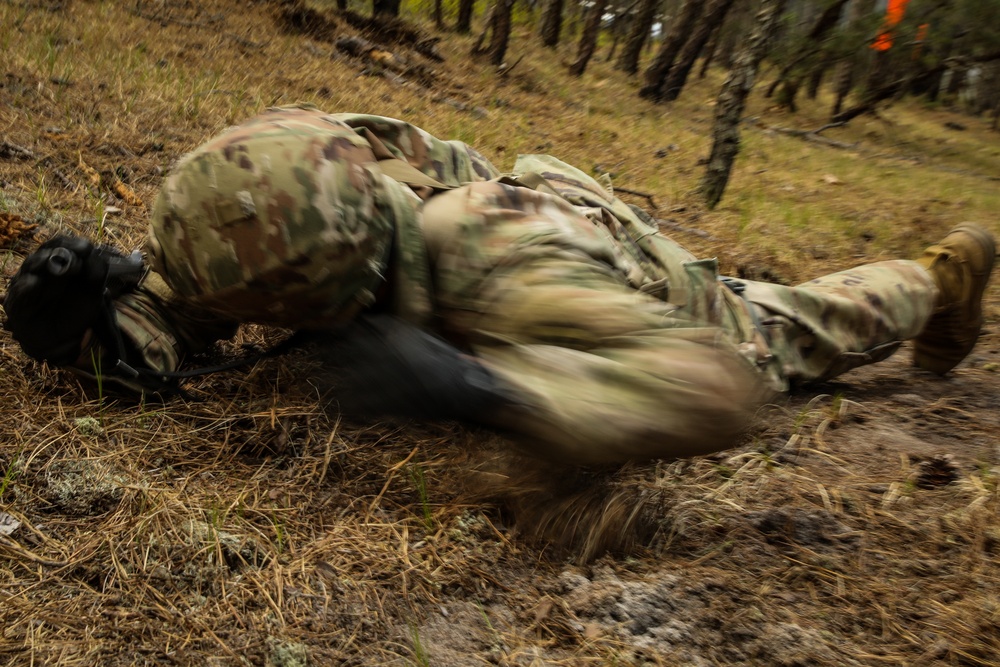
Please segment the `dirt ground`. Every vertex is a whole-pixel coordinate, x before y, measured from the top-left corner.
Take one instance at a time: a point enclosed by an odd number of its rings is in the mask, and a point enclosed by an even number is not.
[[[93,386],[29,360],[3,332],[0,351],[0,663],[15,665],[606,665],[1000,665],[1000,437],[1000,289],[987,293],[986,328],[974,353],[944,379],[911,368],[907,346],[888,361],[768,404],[738,447],[709,456],[588,471],[536,462],[496,435],[451,424],[352,423],[324,404],[308,379],[316,366],[301,353],[190,381],[185,396],[140,399]],[[441,63],[415,52],[418,41],[400,28],[389,38],[357,17],[315,12],[320,3],[210,1],[117,3],[80,1],[0,3],[0,264],[7,279],[39,240],[65,230],[131,247],[140,243],[157,186],[173,160],[225,127],[271,105],[305,100],[326,108],[404,116],[442,136],[469,140],[503,166],[518,152],[548,151],[651,195],[666,232],[735,273],[794,282],[860,262],[910,255],[958,222],[975,219],[999,233],[1000,140],[985,120],[904,104],[836,135],[857,147],[845,152],[772,130],[782,126],[819,127],[819,116],[788,118],[756,100],[739,169],[721,210],[705,212],[691,196],[720,75],[698,84],[668,111],[640,102],[631,83],[599,61],[582,81],[567,80],[556,58],[520,35],[525,60],[503,77],[466,56],[472,38],[443,35]],[[275,341],[276,333],[250,328],[199,362],[228,358]],[[335,45],[340,36],[363,37],[386,47],[360,56]],[[941,130],[946,120],[967,130]]]

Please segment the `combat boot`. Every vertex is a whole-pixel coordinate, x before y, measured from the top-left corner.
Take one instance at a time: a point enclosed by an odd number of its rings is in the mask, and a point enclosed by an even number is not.
[[[995,242],[990,232],[974,224],[966,223],[956,227],[940,242],[927,248],[918,262],[931,274],[939,290],[934,312],[924,330],[915,340],[914,362],[917,367],[944,375],[965,358],[974,347],[983,322],[982,297],[994,264]]]

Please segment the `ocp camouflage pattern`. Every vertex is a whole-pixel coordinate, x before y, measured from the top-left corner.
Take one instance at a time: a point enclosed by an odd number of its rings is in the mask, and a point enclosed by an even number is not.
[[[931,276],[915,262],[881,262],[790,288],[742,280],[740,294],[719,282],[715,260],[699,260],[658,231],[649,216],[616,198],[611,186],[549,156],[521,156],[511,174],[503,176],[478,153],[461,142],[443,142],[405,122],[374,116],[324,113],[308,108],[276,109],[224,133],[185,157],[168,177],[155,207],[148,247],[153,266],[177,294],[160,298],[165,313],[153,327],[173,327],[179,355],[192,344],[191,323],[160,324],[189,306],[222,322],[256,322],[296,328],[330,328],[375,303],[414,323],[431,328],[480,359],[522,399],[494,416],[495,424],[516,431],[549,455],[578,464],[694,454],[727,447],[770,390],[822,379],[885,356],[924,327],[937,295]],[[398,158],[440,183],[440,188],[410,186],[387,177],[377,164]],[[196,319],[206,337],[217,336],[200,314]],[[143,326],[129,319],[135,336]]]

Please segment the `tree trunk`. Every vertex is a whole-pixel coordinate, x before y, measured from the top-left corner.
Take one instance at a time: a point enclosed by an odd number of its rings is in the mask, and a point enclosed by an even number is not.
[[[373,0],[373,15],[375,16],[384,15],[398,17],[401,3],[401,0]]]
[[[782,84],[782,89],[778,96],[778,103],[793,112],[797,110],[795,99],[806,75],[803,70],[823,52],[826,37],[838,24],[844,7],[849,0],[833,0],[820,15],[807,35],[804,44],[783,68],[780,75],[768,91],[769,98],[778,85]],[[809,88],[810,98],[814,99],[819,84],[817,80],[815,88]],[[822,67],[818,63],[815,67],[820,68],[818,76],[822,79]],[[809,73],[815,75],[816,69]]]
[[[951,68],[951,76],[945,92],[950,96],[957,97],[958,94],[965,82],[968,68],[961,65]]]
[[[471,30],[471,23],[474,7],[474,0],[459,0],[457,18],[455,27],[456,31],[462,34],[468,34]]]
[[[645,0],[634,0],[631,4],[626,7],[622,8],[614,15],[610,30],[613,36],[613,41],[608,53],[604,60],[608,62],[614,59],[615,54],[624,34],[630,31],[630,27],[634,22],[636,17],[634,11],[639,3]]]
[[[612,36],[612,43],[607,54],[604,59],[605,63],[613,59],[619,43],[622,30],[622,25],[627,22],[626,17],[627,10],[623,10],[615,14],[612,18],[610,29]]]
[[[704,3],[700,0],[683,0],[683,4],[678,8],[677,15],[672,20],[671,30],[665,38],[659,51],[653,61],[644,72],[644,85],[640,90],[640,97],[659,101],[662,85],[684,43],[701,14]]]
[[[867,93],[860,103],[831,117],[831,122],[840,123],[845,123],[860,115],[873,111],[879,102],[895,97],[911,83],[915,77],[925,77],[934,75],[948,67],[948,63],[941,63],[932,67],[925,67],[921,70],[885,84],[881,87]],[[1000,60],[1000,50],[967,58],[968,63],[990,63]]]
[[[573,76],[582,76],[595,49],[607,0],[594,0],[594,4],[590,8],[587,14],[584,26],[580,36],[576,60],[569,66],[569,73]]]
[[[818,96],[818,92],[822,84],[822,80],[827,70],[828,66],[828,62],[822,62],[816,65],[809,77],[806,93],[807,97],[811,100],[815,100]]]
[[[739,42],[739,30],[726,30],[722,38],[720,45],[717,49],[716,59],[721,67],[725,69],[731,69],[735,63],[735,56]]]
[[[486,50],[484,44],[487,37],[492,32],[493,18],[497,8],[495,3],[488,6],[483,18],[483,26],[470,51],[471,55],[475,56],[482,55]]]
[[[857,54],[842,60],[835,73],[833,85],[835,96],[835,101],[832,109],[831,117],[841,113],[844,101],[854,85],[855,73],[859,66]],[[854,31],[863,23],[867,15],[873,11],[873,0],[851,0],[848,12],[849,29]]]
[[[740,148],[739,125],[747,97],[753,85],[760,63],[767,51],[787,0],[762,0],[756,21],[756,25],[745,46],[738,56],[717,98],[713,136],[713,144],[706,171],[701,183],[701,190],[709,207],[714,208],[721,199],[727,185],[733,163]]]
[[[504,63],[504,59],[508,45],[511,25],[511,17],[514,4],[514,0],[497,0],[492,18],[492,33],[489,48],[488,46],[489,61],[494,67],[499,67]]]
[[[443,0],[434,0],[434,7],[433,16],[435,24],[436,29],[443,30],[444,26],[443,19],[443,10],[442,8]]]
[[[706,11],[694,32],[687,41],[682,49],[664,81],[660,93],[660,99],[664,101],[673,101],[679,96],[686,82],[693,65],[702,51],[712,32],[722,24],[728,11],[732,6],[735,0],[713,0]]]
[[[562,24],[563,0],[547,0],[543,12],[540,29],[540,33],[542,44],[547,47],[552,48],[557,47],[559,42]]]
[[[702,66],[699,72],[699,79],[704,79],[713,59],[721,36],[723,25],[720,24],[718,28],[713,32],[711,37],[705,50]]]
[[[863,101],[880,101],[885,98],[878,97],[886,86],[889,79],[892,73],[891,58],[891,50],[885,51],[874,51],[867,78],[864,85]]]
[[[638,64],[642,50],[651,32],[653,20],[659,0],[643,0],[633,21],[627,38],[615,66],[619,70],[632,75],[638,71]]]

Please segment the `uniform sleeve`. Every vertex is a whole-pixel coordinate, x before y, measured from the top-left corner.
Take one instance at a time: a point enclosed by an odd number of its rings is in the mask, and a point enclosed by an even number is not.
[[[386,117],[361,114],[330,114],[330,118],[351,127],[368,141],[378,159],[393,157],[407,161],[412,166],[429,176],[448,185],[455,186],[468,182],[488,180],[498,177],[500,173],[486,158],[473,148],[460,141],[438,139],[426,131],[404,121]]]
[[[499,191],[496,184],[479,184],[441,196],[424,214],[432,228],[437,218],[461,221],[431,244],[440,310],[446,331],[454,338],[464,339],[487,368],[513,391],[514,403],[499,409],[489,420],[492,425],[514,432],[533,449],[555,459],[576,464],[598,464],[706,453],[733,446],[766,393],[759,377],[718,327],[705,325],[681,314],[676,307],[628,286],[612,245],[585,219],[535,193]]]
[[[237,324],[185,304],[179,304],[161,277],[151,272],[138,288],[115,300],[116,319],[125,349],[126,362],[131,366],[167,373],[177,371],[186,355],[203,351],[215,341],[231,337],[236,333]],[[95,363],[100,360],[107,379],[140,392],[144,390],[142,383],[123,376],[117,376],[112,364],[117,357],[117,350],[103,350],[100,343],[95,339],[93,348],[83,355],[73,370],[87,377],[95,374]]]

